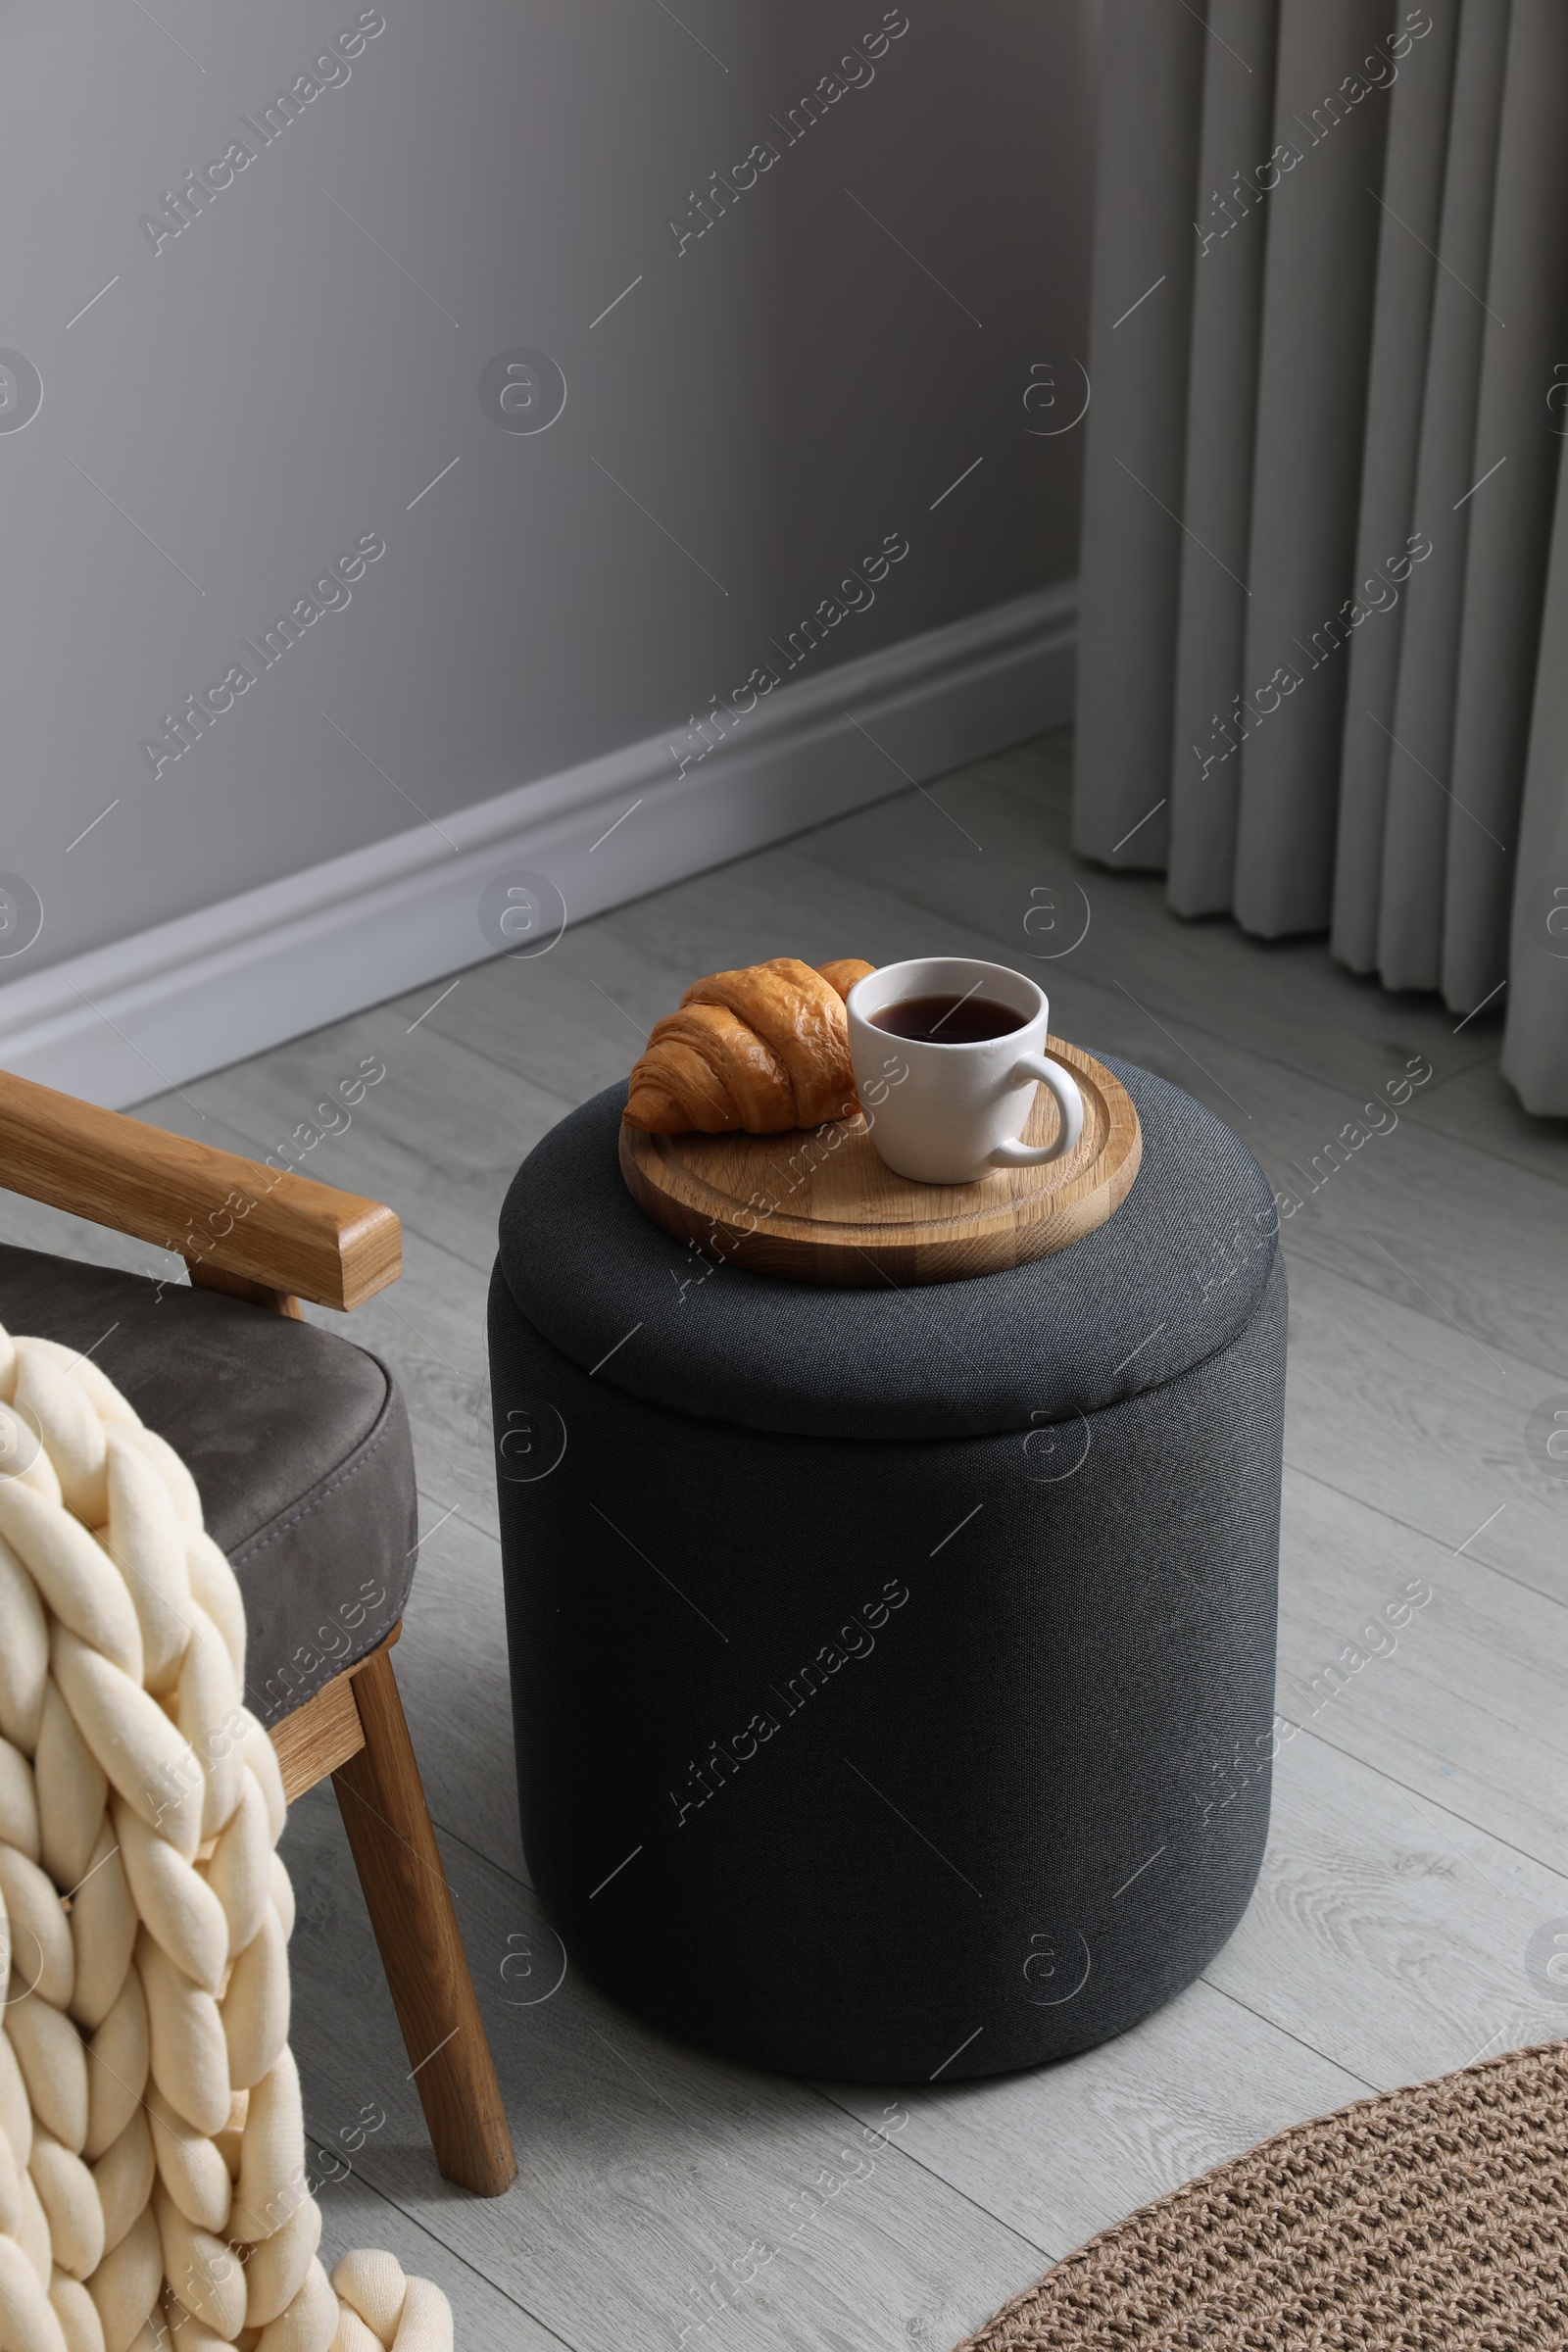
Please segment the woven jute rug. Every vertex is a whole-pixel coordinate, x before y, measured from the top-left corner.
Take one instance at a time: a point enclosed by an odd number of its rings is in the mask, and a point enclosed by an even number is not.
[[[957,2348],[961,2352],[1544,2352],[1568,2345],[1568,2042],[1529,2048],[1297,2127],[1138,2212],[1072,2254]]]

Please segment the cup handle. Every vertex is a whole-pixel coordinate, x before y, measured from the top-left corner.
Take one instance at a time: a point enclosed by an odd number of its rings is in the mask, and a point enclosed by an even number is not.
[[[1020,1140],[1004,1141],[988,1154],[990,1163],[997,1166],[1026,1166],[1044,1163],[1069,1152],[1081,1139],[1084,1116],[1083,1099],[1075,1080],[1064,1067],[1041,1054],[1027,1053],[1019,1057],[1004,1083],[1009,1086],[1031,1077],[1045,1084],[1054,1095],[1061,1114],[1057,1137],[1050,1147],[1029,1147]]]

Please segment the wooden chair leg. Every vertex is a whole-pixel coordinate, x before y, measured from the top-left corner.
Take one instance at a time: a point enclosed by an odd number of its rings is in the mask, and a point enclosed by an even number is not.
[[[333,1773],[335,1789],[441,2174],[477,2194],[496,2195],[508,2188],[517,2168],[492,2061],[389,1655],[382,1651],[354,1674],[352,1684],[366,1745]]]

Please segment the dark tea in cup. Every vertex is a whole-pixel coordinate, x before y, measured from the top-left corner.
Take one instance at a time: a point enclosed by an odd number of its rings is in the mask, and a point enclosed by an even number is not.
[[[1024,1027],[1029,1016],[973,991],[965,995],[940,994],[911,996],[867,1016],[874,1026],[894,1036],[915,1042],[945,1044],[970,1044],[1000,1038]]]

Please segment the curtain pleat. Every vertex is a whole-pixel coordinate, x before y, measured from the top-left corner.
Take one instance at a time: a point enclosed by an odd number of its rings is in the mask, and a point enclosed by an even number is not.
[[[1450,1007],[1466,1014],[1496,989],[1506,973],[1509,913],[1536,677],[1568,655],[1565,639],[1542,635],[1543,604],[1555,486],[1568,416],[1547,405],[1555,368],[1568,361],[1568,9],[1561,0],[1513,0],[1487,293],[1489,309],[1472,480],[1498,466],[1473,497],[1456,707],[1441,986]],[[1558,791],[1568,793],[1568,766],[1558,763]],[[1568,1112],[1568,1092],[1555,1106]]]
[[[1265,937],[1331,929],[1335,955],[1391,987],[1435,989],[1466,1015],[1507,987],[1504,1070],[1530,1109],[1568,1114],[1568,530],[1559,466],[1568,403],[1568,0],[1107,0],[1085,471],[1074,841],[1107,863],[1166,868],[1169,903],[1185,916],[1226,910]]]
[[[1179,913],[1197,915],[1229,907],[1234,868],[1240,762],[1214,744],[1216,728],[1231,720],[1245,652],[1257,351],[1261,320],[1267,199],[1250,177],[1270,154],[1277,0],[1210,0],[1202,96],[1187,419],[1170,806],[1169,897]]]
[[[1542,642],[1552,651],[1542,662],[1530,734],[1509,966],[1510,1007],[1501,1066],[1527,1110],[1561,1115],[1568,1110],[1568,796],[1562,779],[1568,774],[1568,469],[1559,469]]]
[[[1259,375],[1244,682],[1254,712],[1243,752],[1233,906],[1243,926],[1265,936],[1324,927],[1329,919],[1346,672],[1336,629],[1352,572],[1379,216],[1366,190],[1380,185],[1387,118],[1386,94],[1373,90],[1356,102],[1344,89],[1375,43],[1392,30],[1395,11],[1359,0],[1281,0],[1274,142],[1296,158],[1270,200]]]
[[[1098,787],[1075,806],[1074,842],[1086,856],[1108,859],[1134,827],[1120,864],[1164,865],[1167,835],[1165,801],[1169,768],[1194,241],[1191,222],[1205,38],[1201,9],[1109,0],[1106,17],[1090,335],[1091,425],[1085,450],[1076,723],[1077,758],[1091,765]]]
[[[1409,571],[1389,757],[1376,964],[1387,987],[1434,989],[1440,974],[1455,685],[1472,498],[1487,282],[1508,24],[1508,0],[1469,0],[1451,116],[1429,348],[1422,400],[1411,533],[1428,553]],[[1411,83],[1424,79],[1433,61],[1429,41],[1412,62]]]
[[[1333,915],[1334,952],[1359,973],[1376,968],[1389,763],[1408,581],[1390,580],[1383,566],[1405,551],[1415,500],[1418,442],[1409,425],[1422,404],[1443,215],[1449,110],[1457,46],[1461,85],[1474,72],[1475,51],[1489,38],[1488,18],[1506,11],[1508,0],[1465,0],[1463,38],[1453,9],[1435,24],[1421,73],[1401,73],[1390,98],[1390,129],[1383,189],[1353,594],[1378,610],[1349,639]]]

